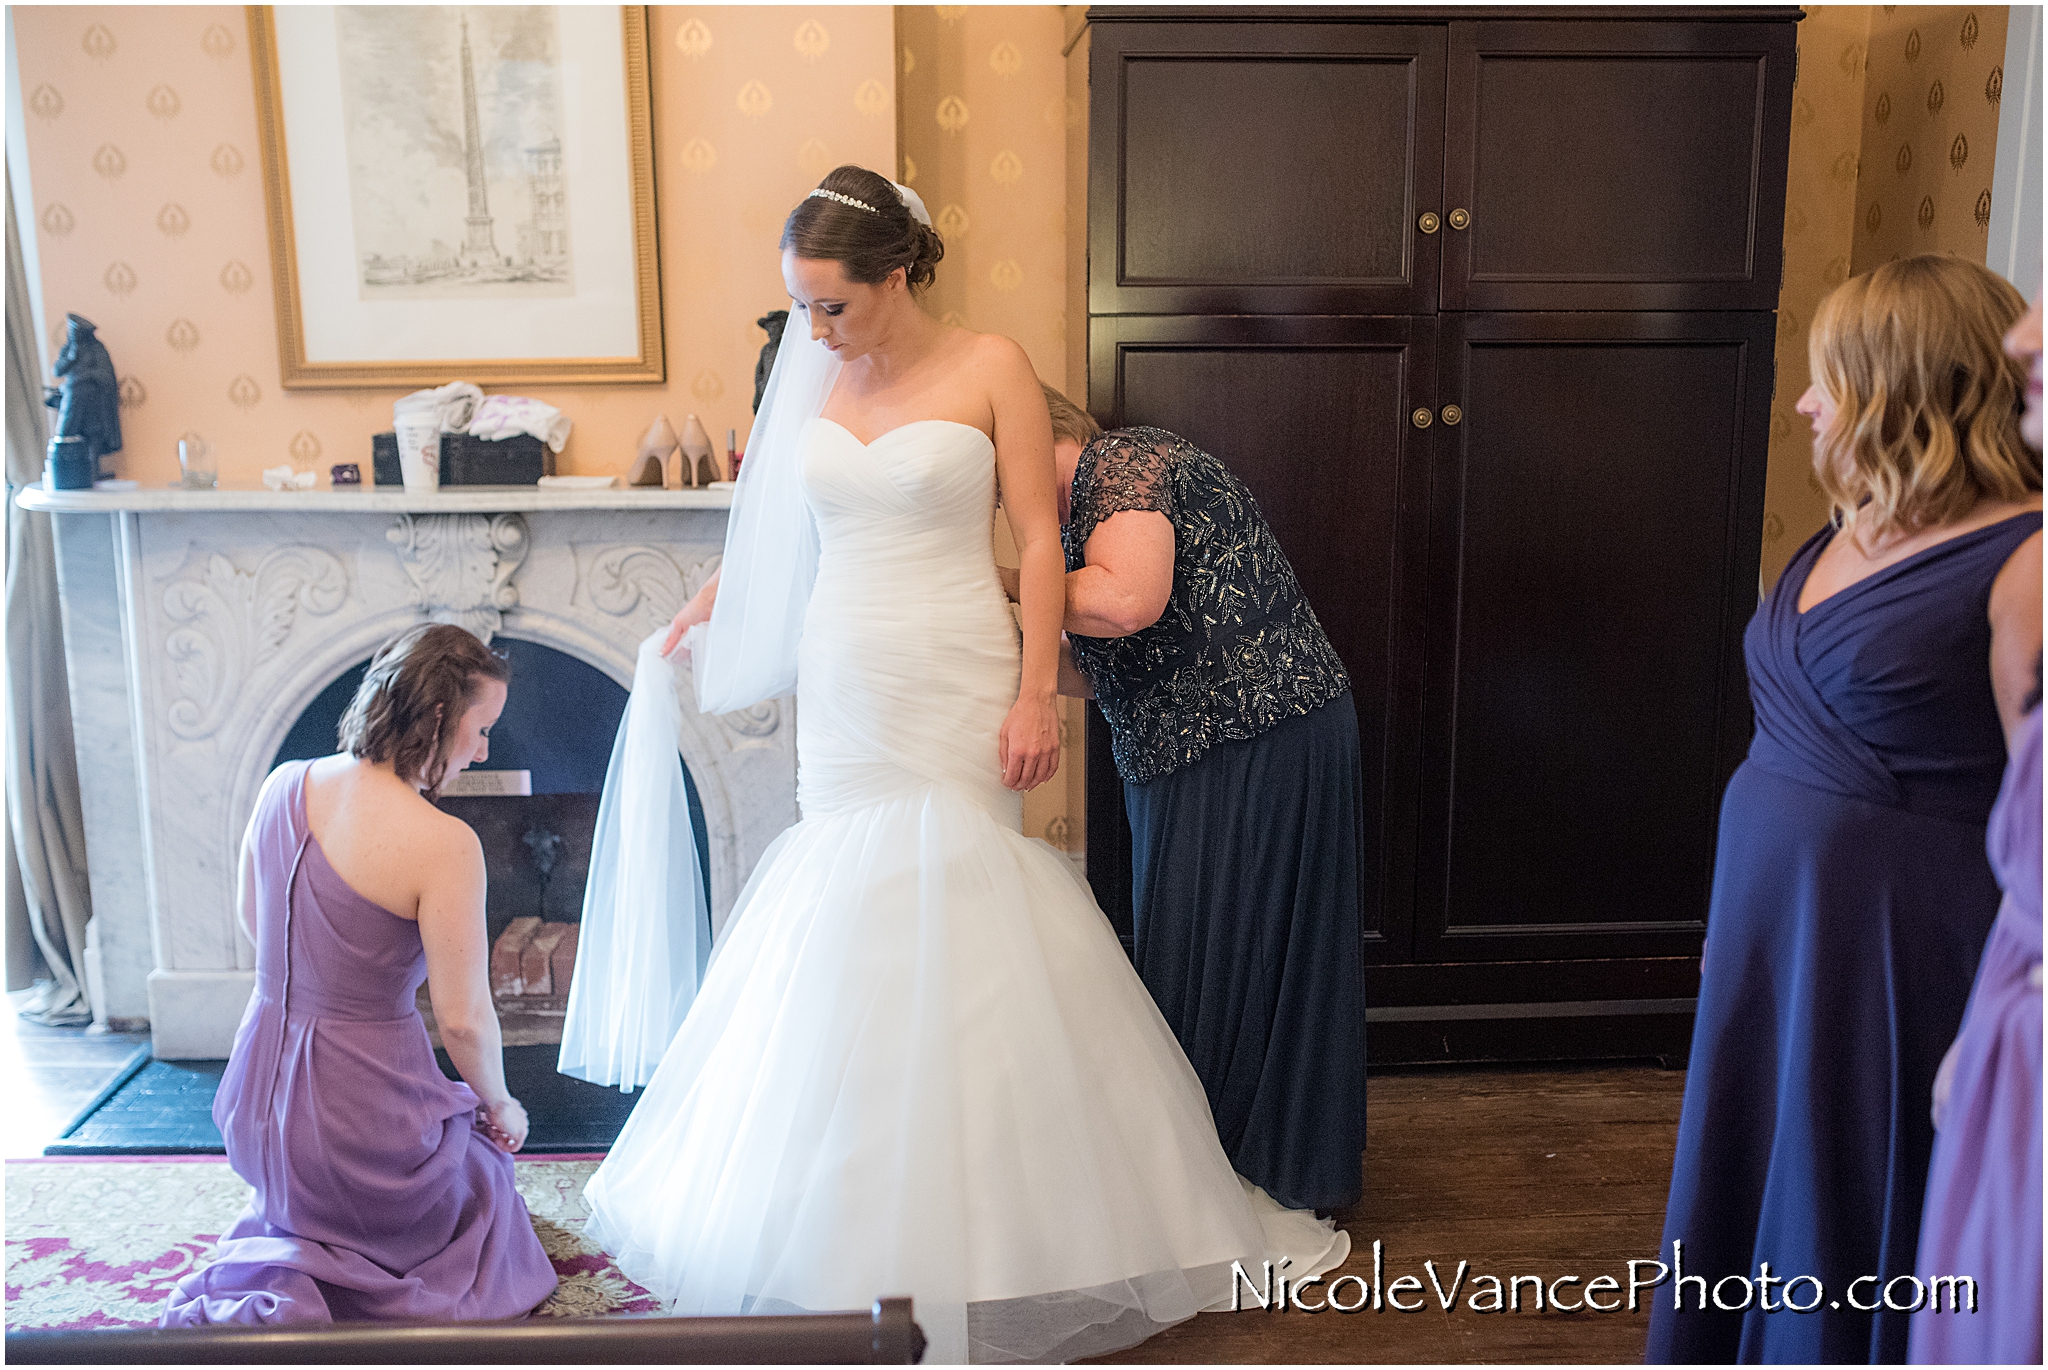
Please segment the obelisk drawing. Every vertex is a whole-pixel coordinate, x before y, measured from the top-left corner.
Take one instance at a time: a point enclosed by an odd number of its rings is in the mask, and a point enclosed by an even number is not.
[[[466,16],[462,19],[461,56],[462,88],[464,107],[465,151],[468,188],[468,214],[464,256],[469,265],[497,265],[501,259],[493,241],[492,219],[488,208],[482,140],[478,115],[471,54]]]

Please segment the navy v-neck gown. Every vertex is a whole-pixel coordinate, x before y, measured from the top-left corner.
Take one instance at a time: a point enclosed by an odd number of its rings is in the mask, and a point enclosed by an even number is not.
[[[1745,644],[1757,733],[1724,798],[1698,1008],[1661,1254],[1668,1265],[1682,1240],[1684,1276],[1705,1276],[1707,1311],[1696,1311],[1703,1288],[1688,1277],[1675,1313],[1671,1283],[1653,1293],[1648,1359],[1653,1362],[1903,1362],[1907,1350],[1908,1313],[1853,1308],[1879,1302],[1884,1280],[1912,1274],[1931,1147],[1930,1090],[1939,1061],[1955,1035],[2000,894],[1985,854],[1986,826],[2006,757],[1989,675],[1988,595],[2006,560],[2042,523],[2033,512],[1939,543],[1798,613],[1800,591],[1833,530],[1825,528],[1800,550],[1748,626]],[[1774,1281],[1814,1276],[1826,1291],[1812,1312],[1761,1312],[1754,1294],[1761,1261]],[[1812,1284],[1788,1291],[1797,1306],[1816,1300]],[[1788,1287],[1772,1284],[1769,1299],[1782,1306]]]

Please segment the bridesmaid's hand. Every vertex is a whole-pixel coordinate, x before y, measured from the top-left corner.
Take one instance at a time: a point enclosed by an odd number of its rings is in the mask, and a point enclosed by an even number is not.
[[[498,1103],[484,1105],[479,1108],[479,1120],[486,1135],[503,1150],[509,1153],[516,1153],[522,1148],[529,1129],[529,1121],[523,1106],[515,1099],[508,1096]]]
[[[1028,791],[1052,778],[1060,761],[1058,717],[1052,697],[1020,697],[1004,721],[999,737],[999,755],[1005,787],[1021,793]]]

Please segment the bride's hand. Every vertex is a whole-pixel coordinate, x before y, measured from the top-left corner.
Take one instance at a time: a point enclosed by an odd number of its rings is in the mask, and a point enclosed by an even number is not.
[[[710,614],[697,612],[694,602],[678,612],[671,624],[660,653],[665,658],[673,654],[689,628],[708,620]]]
[[[702,589],[675,615],[661,649],[661,655],[665,658],[673,654],[685,634],[691,627],[710,620],[715,604],[719,575],[715,573]]]
[[[1058,718],[1054,700],[1020,697],[1005,719],[999,737],[999,753],[1005,787],[1021,793],[1028,791],[1052,778],[1060,761]]]

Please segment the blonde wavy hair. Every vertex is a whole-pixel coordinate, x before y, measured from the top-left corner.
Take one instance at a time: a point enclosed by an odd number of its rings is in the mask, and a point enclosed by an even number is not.
[[[1059,391],[1041,382],[1041,389],[1048,404],[1055,440],[1068,439],[1085,448],[1103,433],[1100,425],[1090,414]]]
[[[2019,420],[2027,368],[2002,350],[2003,335],[2027,308],[2015,287],[1979,264],[1939,254],[1896,260],[1844,282],[1821,301],[1809,335],[1809,362],[1814,382],[1837,411],[1814,445],[1814,469],[1836,524],[1868,548],[1872,537],[1936,527],[1960,519],[1982,500],[2020,501],[2042,488],[2040,461],[2021,439]]]

